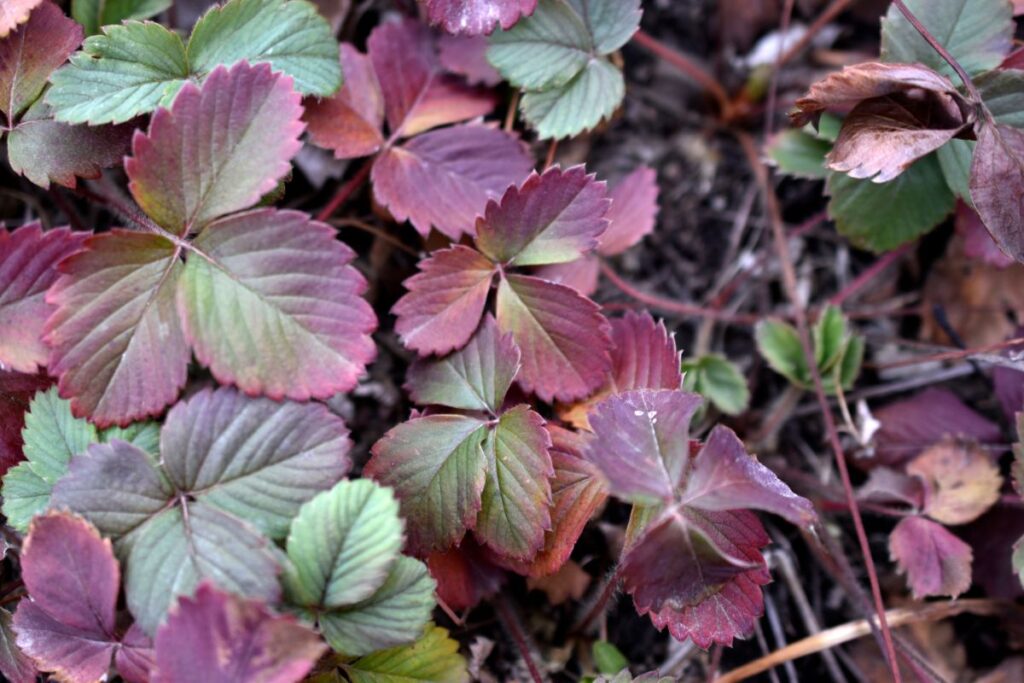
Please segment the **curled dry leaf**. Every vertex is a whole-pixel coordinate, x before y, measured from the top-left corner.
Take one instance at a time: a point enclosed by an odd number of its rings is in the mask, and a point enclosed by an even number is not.
[[[907,465],[907,473],[922,478],[925,488],[924,513],[942,523],[952,525],[963,524],[973,521],[991,507],[998,499],[1003,480],[998,470],[987,453],[975,443],[951,440],[936,444],[920,455]]]
[[[981,125],[978,134],[978,143],[972,163],[970,186],[971,197],[980,216],[988,230],[1002,251],[1019,262],[1024,260],[1024,152],[1024,131],[1006,125],[987,123]]]

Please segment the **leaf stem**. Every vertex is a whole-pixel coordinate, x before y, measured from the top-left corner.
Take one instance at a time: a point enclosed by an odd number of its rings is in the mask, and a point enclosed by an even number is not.
[[[520,623],[506,596],[502,595],[495,600],[495,605],[501,622],[515,643],[534,683],[543,683],[543,678],[533,658],[531,649]]]
[[[722,120],[730,120],[733,108],[732,103],[726,91],[716,78],[692,59],[662,43],[643,30],[638,30],[632,38],[633,42],[648,50],[668,62],[702,86],[716,100]]]
[[[355,175],[339,187],[335,194],[331,199],[316,216],[317,221],[324,222],[328,220],[363,184],[368,178],[376,158],[375,156],[365,160]]]
[[[609,574],[597,598],[584,615],[571,630],[571,634],[583,634],[594,619],[605,611],[609,602],[616,592],[618,587],[619,579],[619,565]]]

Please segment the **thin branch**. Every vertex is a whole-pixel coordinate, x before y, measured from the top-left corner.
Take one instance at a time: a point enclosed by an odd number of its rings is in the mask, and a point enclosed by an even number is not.
[[[618,566],[608,576],[597,598],[584,615],[571,630],[571,634],[581,634],[585,633],[590,624],[598,615],[603,614],[610,600],[615,594],[617,590],[619,581]]]
[[[1024,337],[1016,337],[1012,339],[968,349],[951,350],[917,357],[884,363],[877,363],[872,366],[878,370],[896,368],[936,362],[962,360],[967,360],[1007,349],[1024,343]]]
[[[709,73],[701,66],[690,58],[660,42],[641,29],[634,34],[632,41],[652,52],[672,65],[695,81],[707,91],[717,102],[721,118],[725,120],[729,119],[733,108],[731,101],[726,91],[716,78]]]
[[[839,306],[871,283],[885,270],[891,265],[899,260],[911,250],[913,243],[907,243],[895,250],[886,253],[861,273],[845,287],[830,299],[830,303]]]
[[[878,618],[885,652],[894,682],[902,682],[891,633],[885,617],[885,608],[870,546],[854,493],[848,468],[836,426],[815,360],[806,311],[799,298],[796,271],[789,252],[780,208],[766,168],[761,162],[755,142],[750,135],[741,131],[733,131],[743,147],[749,163],[761,189],[766,210],[769,215],[775,249],[781,266],[784,289],[794,309],[798,332],[806,361],[811,373],[816,395],[837,468],[840,474],[867,572]]]
[[[499,619],[515,643],[534,683],[543,683],[543,678],[533,658],[532,652],[526,635],[523,631],[520,623],[506,596],[500,595],[495,601]]]
[[[789,62],[806,48],[827,24],[832,21],[852,4],[854,0],[835,0],[814,20],[807,30],[779,59],[780,66]]]
[[[354,176],[341,185],[333,197],[316,216],[316,220],[323,222],[328,220],[364,183],[368,178],[376,157],[371,157],[364,161],[362,165]]]

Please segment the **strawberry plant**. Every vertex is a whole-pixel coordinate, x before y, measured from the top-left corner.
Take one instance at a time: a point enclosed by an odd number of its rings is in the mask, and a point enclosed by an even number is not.
[[[0,672],[9,681],[219,682],[574,681],[746,680],[780,664],[807,680],[941,680],[936,671],[1013,679],[1016,641],[987,642],[950,669],[929,625],[959,614],[974,634],[1007,617],[1024,581],[1019,508],[1021,450],[1005,443],[1024,406],[1018,311],[963,303],[1019,290],[1024,104],[1014,5],[1007,0],[895,0],[879,22],[878,59],[787,82],[780,74],[848,3],[836,2],[793,44],[792,19],[815,4],[760,2],[748,18],[727,1],[499,0],[1,0],[0,10],[0,131],[6,146],[0,207]],[[726,25],[780,15],[774,67],[754,51],[733,61],[701,36],[712,4]],[[889,277],[916,239],[922,246],[916,268]],[[724,78],[661,39],[701,50]],[[872,632],[883,658],[847,644]],[[774,184],[761,153],[784,174],[811,181]],[[929,342],[920,358],[907,354],[918,332]],[[772,132],[792,100],[792,129]],[[956,211],[956,233],[934,230]],[[842,237],[818,228],[828,216]]]

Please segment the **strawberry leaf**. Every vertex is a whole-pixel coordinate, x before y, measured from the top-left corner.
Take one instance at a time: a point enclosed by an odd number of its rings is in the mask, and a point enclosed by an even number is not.
[[[336,158],[343,159],[367,156],[378,151],[384,143],[382,128],[384,116],[384,102],[380,84],[370,59],[348,43],[343,43],[340,48],[340,59],[346,79],[345,84],[337,94],[330,98],[318,99],[306,102],[304,118],[308,126],[311,141],[318,146],[332,150]]]
[[[604,183],[587,174],[583,166],[576,166],[565,171],[555,167],[540,175],[533,173],[518,187],[510,187],[499,202],[493,200],[487,205],[484,215],[476,221],[477,245],[481,252],[496,262],[511,266],[527,266],[570,262],[596,249],[599,237],[609,226],[605,217],[610,204]]]
[[[525,405],[520,405],[502,414],[485,447],[488,464],[488,474],[482,494],[482,506],[475,530],[478,539],[502,555],[516,560],[529,560],[543,547],[545,533],[551,529],[550,513],[551,499],[550,477],[554,474],[550,454],[551,440],[542,417]]]
[[[463,76],[472,85],[483,85],[494,87],[501,83],[502,79],[500,75],[490,64],[487,60],[486,55],[488,44],[487,39],[481,35],[470,36],[445,34],[439,37],[438,42],[439,59],[444,67],[450,72]]]
[[[30,14],[36,6],[40,4],[43,0],[9,0],[0,7],[0,38],[4,38],[19,25],[29,20]]]
[[[56,120],[68,123],[120,123],[170,103],[190,74],[184,44],[178,35],[153,22],[128,21],[123,24],[103,27],[102,33],[86,39],[80,51],[71,57],[71,62],[57,70],[51,78],[52,85],[45,100],[54,108]]]
[[[498,289],[496,308],[499,329],[503,332],[511,332],[522,353],[523,365],[517,381],[528,391],[547,401],[554,399],[566,401],[585,397],[601,386],[610,367],[608,324],[597,305],[567,287],[529,276],[507,275],[501,279]]]
[[[61,395],[72,399],[72,412],[78,416],[87,416],[99,426],[121,425],[159,412],[174,399],[185,382],[190,355],[175,306],[175,288],[184,268],[179,260],[180,248],[159,235],[116,230],[85,240],[87,249],[64,260],[59,268],[62,274],[47,294],[47,300],[58,307],[46,323],[45,338],[51,348],[49,371],[59,376]]]
[[[438,25],[449,33],[469,35],[491,34],[497,26],[507,30],[516,24],[521,18],[531,15],[537,6],[537,0],[425,0],[428,21],[433,25]]]
[[[592,60],[566,84],[551,89],[527,92],[522,98],[521,109],[524,117],[541,139],[557,140],[578,135],[595,127],[612,116],[623,100],[625,93],[625,82],[621,71],[608,60],[602,58]]]
[[[477,251],[461,245],[456,245],[446,249],[437,251],[417,265],[421,271],[404,282],[408,292],[393,306],[392,313],[398,317],[394,328],[406,346],[424,355],[435,353],[443,354],[464,346],[477,328],[489,295],[495,272],[494,265]]]
[[[301,146],[298,138],[302,130],[300,99],[292,90],[290,78],[272,74],[269,66],[238,64],[230,70],[221,67],[213,71],[200,88],[190,83],[182,88],[170,109],[157,111],[152,118],[148,134],[137,133],[133,141],[133,156],[125,161],[125,169],[130,179],[129,188],[141,208],[161,226],[179,235],[199,230],[213,219],[252,206],[290,170],[289,161]]]
[[[491,553],[477,543],[473,536],[467,536],[459,545],[442,552],[433,552],[427,556],[426,562],[432,575],[437,583],[436,594],[451,609],[462,610],[474,607],[482,600],[495,594],[503,585],[508,573],[496,564],[495,559]]]
[[[409,220],[420,234],[427,236],[432,226],[449,237],[457,240],[463,233],[472,233],[475,219],[489,200],[499,197],[511,184],[521,181],[531,170],[533,163],[520,141],[502,130],[480,125],[468,124],[429,132],[418,136],[400,146],[390,148],[375,161],[371,175],[376,199],[388,208],[397,221]]]
[[[520,353],[511,336],[500,334],[493,318],[488,314],[468,345],[440,360],[419,359],[409,369],[406,387],[413,401],[420,405],[440,405],[458,409],[498,412],[520,366]]]
[[[676,346],[674,336],[669,334],[663,321],[655,322],[649,313],[628,312],[621,318],[611,320],[612,357],[611,389],[615,393],[643,389],[679,389],[682,383],[680,352]]]
[[[488,459],[484,452],[484,442],[488,438],[487,423],[476,418],[453,415],[434,415],[411,420],[395,427],[372,447],[372,457],[364,469],[364,474],[394,489],[407,523],[408,545],[411,552],[421,555],[459,543],[467,530],[475,526],[488,469]]]
[[[33,396],[39,391],[45,390],[53,382],[43,374],[31,375],[0,370],[0,475],[5,473],[23,459],[22,450],[22,429],[24,425],[24,418]]]
[[[38,98],[53,71],[62,64],[79,45],[83,37],[82,29],[51,2],[46,1],[33,10],[27,21],[8,37],[0,42],[0,112],[4,113],[10,123],[33,102]]]
[[[612,201],[605,217],[609,224],[607,229],[599,238],[598,253],[607,256],[618,255],[635,245],[654,230],[659,209],[658,204],[659,189],[656,172],[647,166],[640,166],[610,187],[609,197]]]
[[[18,645],[42,670],[54,672],[59,679],[84,683],[101,679],[106,676],[118,643],[115,633],[117,600],[120,581],[120,571],[109,542],[101,538],[95,529],[79,518],[61,513],[52,513],[34,520],[22,552],[22,578],[31,598],[20,601],[13,623]]]
[[[568,82],[583,69],[590,59],[594,44],[585,22],[570,2],[563,0],[539,0],[537,8],[531,17],[518,23],[514,28],[495,32],[491,37],[487,57],[492,64],[514,87],[535,90],[557,87]]]
[[[341,481],[332,489],[319,495],[304,505],[292,523],[286,548],[293,568],[283,576],[289,601],[296,605],[330,609],[354,604],[371,596],[384,584],[401,550],[404,527],[398,515],[398,503],[390,490],[378,486],[369,480]]]
[[[1006,125],[981,123],[978,134],[978,142],[971,167],[970,196],[987,229],[1001,250],[1018,261],[1024,260],[1024,233],[1021,229],[1020,199],[1024,194],[1024,131]]]
[[[9,469],[3,477],[3,498],[2,511],[8,525],[21,532],[26,532],[32,518],[46,509],[51,502],[52,485],[48,483],[32,470],[28,463],[23,462]]]
[[[929,596],[948,596],[955,598],[969,589],[971,584],[971,566],[973,558],[971,547],[940,525],[922,517],[907,517],[900,520],[892,532],[889,541],[890,554],[901,573],[905,573],[915,599],[922,599]]]
[[[445,629],[432,625],[421,639],[412,645],[384,650],[343,665],[344,671],[352,683],[410,683],[414,681],[428,681],[432,683],[467,683],[469,679],[464,660],[458,651],[459,644],[450,637]]]
[[[247,393],[304,400],[311,397],[324,398],[353,388],[376,352],[370,334],[376,325],[375,315],[362,297],[367,282],[351,264],[355,253],[335,238],[335,230],[298,212],[261,209],[220,219],[206,227],[193,244],[202,254],[191,253],[181,278],[178,300],[185,329],[197,356],[221,382],[235,384]],[[247,330],[241,338],[224,330]]]
[[[43,232],[38,223],[32,223],[11,232],[0,228],[0,368],[26,373],[33,373],[46,363],[48,351],[42,340],[44,325],[53,309],[44,299],[47,290],[57,278],[57,264],[67,256],[80,249],[86,235],[59,229]]]
[[[71,14],[75,21],[81,24],[85,29],[87,35],[92,35],[98,33],[101,27],[114,24],[119,24],[123,21],[131,19],[147,19],[169,8],[173,0],[71,0]]]
[[[221,592],[205,582],[198,589],[194,598],[181,597],[155,638],[156,666],[152,679],[154,683],[170,683],[206,677],[227,682],[262,681],[266,683],[290,683],[302,680],[326,648],[315,632],[297,623],[292,617],[275,615],[262,604]]]
[[[338,58],[337,46],[330,26],[312,3],[294,0],[230,0],[207,11],[195,25],[187,48],[188,62],[193,72],[202,75],[210,73],[219,65],[232,65],[238,62],[264,63],[294,79],[295,88],[304,95],[330,96],[342,86],[342,74]]]
[[[641,504],[652,503],[671,499],[690,460],[688,432],[690,419],[701,403],[699,396],[676,390],[637,390],[611,396],[598,404],[590,414],[590,424],[593,432],[585,456],[601,469],[608,481],[612,495]]]
[[[36,683],[38,673],[34,664],[30,658],[22,652],[16,643],[16,635],[13,630],[13,617],[8,611],[0,609],[0,672],[12,683]]]
[[[999,471],[983,448],[968,442],[946,441],[938,443],[919,455],[906,466],[906,472],[921,479],[924,485],[924,513],[940,523],[951,525],[963,524],[973,521],[984,513],[998,500],[1003,481]]]

